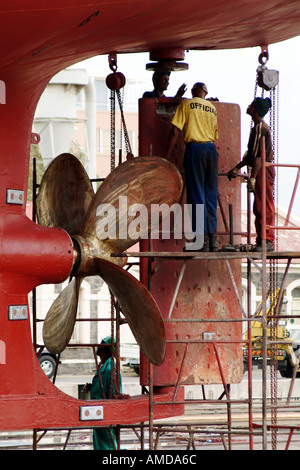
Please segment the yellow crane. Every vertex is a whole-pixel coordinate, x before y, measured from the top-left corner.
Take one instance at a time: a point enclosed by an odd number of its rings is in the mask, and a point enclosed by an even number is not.
[[[281,317],[282,306],[285,302],[285,290],[281,293],[279,288],[274,291],[269,293],[267,300],[266,310],[267,320],[267,358],[269,359],[273,353],[277,359],[278,369],[282,377],[292,377],[294,369],[297,366],[297,374],[300,373],[299,361],[296,352],[299,347],[295,342],[296,338],[292,338],[285,324],[281,325],[279,321]],[[248,340],[248,332],[250,330],[252,349],[252,363],[262,363],[263,353],[263,328],[262,315],[263,305],[262,298],[253,316],[254,320],[251,322],[249,330],[245,332],[245,339]],[[247,370],[248,364],[248,347],[246,343],[244,350],[244,370]]]

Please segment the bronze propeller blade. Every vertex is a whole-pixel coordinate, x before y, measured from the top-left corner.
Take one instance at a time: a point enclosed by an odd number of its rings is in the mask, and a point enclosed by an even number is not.
[[[60,294],[53,303],[48,312],[43,327],[43,337],[46,348],[52,353],[57,354],[61,353],[66,347],[69,342],[72,335],[76,318],[80,286],[82,279],[80,278],[74,278]]]
[[[88,210],[82,233],[86,236],[96,235],[104,238],[102,217],[99,213],[99,209],[107,204],[116,210],[111,212],[115,218],[112,222],[108,217],[104,220],[115,225],[116,229],[115,235],[106,239],[105,244],[112,251],[123,251],[134,244],[141,238],[147,235],[152,221],[151,214],[157,213],[159,205],[164,204],[170,206],[179,201],[183,187],[181,175],[175,166],[163,158],[146,156],[130,159],[118,166],[114,171],[109,174],[98,190]],[[140,212],[138,217],[141,227],[146,229],[136,239],[131,238],[128,228],[137,216],[136,212]]]
[[[87,210],[94,196],[94,190],[87,174],[81,162],[73,155],[66,153],[60,155],[53,160],[47,168],[42,180],[37,198],[37,215],[39,224],[51,227],[59,227],[67,231],[71,235],[81,233]]]
[[[75,278],[59,296],[50,309],[44,323],[43,334],[45,344],[50,352],[59,353],[66,347],[71,337],[75,323],[80,283],[84,277],[98,274],[104,279],[119,302],[130,327],[141,349],[147,358],[156,365],[163,361],[166,345],[164,325],[160,312],[152,296],[142,284],[127,272],[121,268],[126,262],[126,258],[110,257],[113,251],[122,251],[133,245],[143,236],[147,236],[150,225],[149,215],[153,206],[164,204],[171,205],[179,201],[183,186],[181,177],[174,165],[159,157],[139,157],[128,160],[116,168],[103,182],[95,195],[85,170],[79,161],[70,154],[62,154],[54,160],[48,168],[41,183],[38,205],[38,215],[40,224],[64,228],[72,236],[78,256],[72,274]],[[137,234],[137,238],[132,238],[129,232],[124,232],[137,215],[120,209],[120,197],[122,202],[126,201],[126,208],[138,207],[143,204],[144,212],[140,224],[144,231]],[[103,236],[103,216],[98,211],[105,205],[113,209],[113,221],[119,230],[112,236]],[[69,188],[64,188],[65,183]]]
[[[162,364],[166,351],[166,338],[163,320],[158,307],[154,299],[144,285],[133,276],[123,269],[107,261],[97,259],[96,264],[98,269],[98,273],[107,284],[119,303],[132,332],[143,353],[150,362],[156,365]]]
[[[123,267],[127,260],[126,258],[111,257],[111,253],[123,251],[136,243],[143,237],[147,238],[150,227],[158,226],[161,213],[158,208],[163,204],[168,207],[179,201],[183,187],[182,179],[176,167],[163,158],[157,157],[139,157],[125,161],[112,172],[108,176],[99,188],[90,205],[80,234],[73,237],[79,248],[80,256],[74,275],[84,276],[96,274],[94,260],[98,258],[104,259]],[[131,227],[138,220],[138,226],[132,235]]]

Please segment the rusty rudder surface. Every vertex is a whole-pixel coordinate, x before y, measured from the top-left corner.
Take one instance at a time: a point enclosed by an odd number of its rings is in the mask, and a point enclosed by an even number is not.
[[[160,265],[151,279],[151,290],[164,318],[167,337],[167,351],[164,363],[153,369],[153,385],[201,384],[222,383],[222,375],[226,383],[239,383],[242,379],[242,322],[226,322],[226,320],[241,319],[241,312],[232,281],[225,260],[209,260],[209,252],[206,259],[187,261],[183,275],[182,270],[185,260],[175,260],[165,259]],[[141,99],[140,104],[140,155],[147,154],[151,150],[154,155],[163,155],[170,129],[170,121],[176,106],[171,99]],[[219,173],[225,173],[235,165],[240,158],[240,110],[238,105],[214,102],[218,113],[219,139],[215,142],[219,153]],[[219,176],[218,235],[219,246],[229,243],[229,234],[224,235],[229,226],[228,203],[233,205],[233,222],[234,232],[240,232],[240,193],[241,183],[236,179],[230,183],[226,177]],[[174,252],[183,250],[184,240],[171,240],[152,240],[152,250],[156,252]],[[230,266],[240,299],[242,294],[241,283],[241,260],[230,260]],[[178,143],[172,160],[183,174],[183,166],[184,144],[183,139]],[[146,385],[148,381],[147,364],[142,357],[141,370],[141,381]],[[148,270],[147,261],[141,261],[141,273],[143,282],[148,283]],[[182,279],[175,300],[174,293],[182,274]],[[240,243],[239,237],[234,235],[234,244]],[[225,221],[221,213],[220,204],[224,210]],[[148,245],[144,244],[143,250],[147,251]],[[170,313],[172,301],[174,305]]]

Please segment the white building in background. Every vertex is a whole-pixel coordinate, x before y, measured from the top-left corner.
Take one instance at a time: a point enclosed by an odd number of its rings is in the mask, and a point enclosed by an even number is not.
[[[65,152],[72,152],[81,159],[90,178],[104,178],[110,172],[111,122],[110,114],[111,106],[111,93],[105,84],[106,76],[89,74],[85,69],[70,68],[60,72],[52,78],[41,97],[37,107],[34,119],[34,129],[40,136],[40,150],[45,167],[58,155]],[[124,112],[126,113],[126,124],[133,154],[138,152],[138,100],[146,89],[147,80],[143,79],[126,77],[126,85],[121,91]],[[116,113],[115,121],[116,127],[116,159],[119,159],[119,149],[123,149],[123,158],[127,157],[125,152],[124,133],[121,127],[121,118],[117,98],[115,105]]]
[[[74,133],[75,126],[78,122],[77,109],[77,96],[81,89],[89,90],[90,78],[85,70],[73,70],[64,70],[53,77],[50,81],[41,97],[37,106],[34,118],[34,127],[40,138],[40,148],[45,168],[52,161],[53,157],[65,152],[69,152],[71,143]],[[91,160],[89,158],[86,165],[91,171],[92,167]]]
[[[110,159],[111,161],[111,93],[105,84],[106,77],[98,75],[93,77],[95,96],[95,109],[96,115],[95,138],[96,162],[96,176],[89,176],[92,177],[105,178],[111,170]],[[125,116],[127,129],[132,151],[135,156],[138,152],[138,100],[142,95],[146,87],[146,80],[126,77],[126,86],[121,90],[121,94]],[[87,153],[87,145],[88,140],[86,130],[90,127],[89,119],[86,112],[86,103],[87,95],[84,88],[77,94],[77,115],[78,119],[72,141],[73,146]],[[126,157],[126,153],[124,137],[124,132],[122,128],[118,101],[116,98],[115,103],[116,116],[115,114],[115,134],[116,164],[118,164],[119,158],[119,150],[122,150],[122,160],[124,161]]]

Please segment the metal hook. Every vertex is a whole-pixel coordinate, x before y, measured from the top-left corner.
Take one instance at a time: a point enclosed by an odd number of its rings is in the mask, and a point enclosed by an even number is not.
[[[260,55],[259,56],[258,60],[261,65],[265,65],[269,58],[269,54],[267,46],[261,46],[261,51],[262,51]],[[265,57],[265,61],[263,60]]]
[[[115,51],[114,53],[110,53],[108,57],[109,65],[110,69],[114,72],[116,72],[117,68],[117,57]]]

